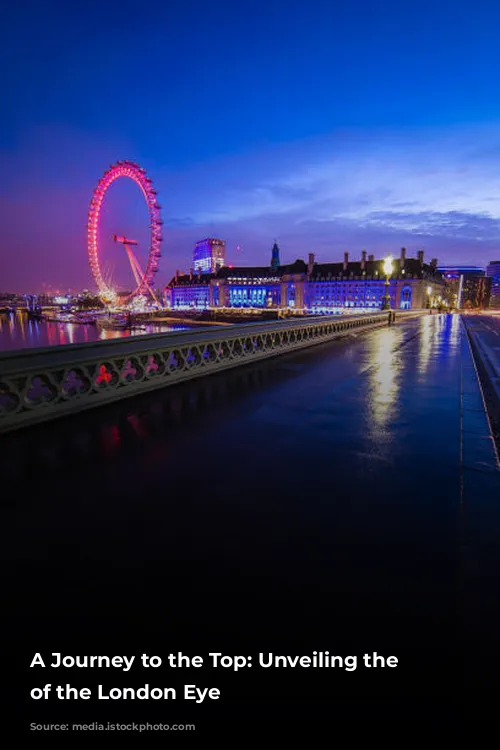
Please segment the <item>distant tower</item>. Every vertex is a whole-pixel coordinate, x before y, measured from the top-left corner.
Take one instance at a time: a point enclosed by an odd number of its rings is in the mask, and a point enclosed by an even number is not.
[[[277,242],[275,240],[272,250],[271,269],[274,271],[278,271],[280,266],[280,262],[279,249]]]

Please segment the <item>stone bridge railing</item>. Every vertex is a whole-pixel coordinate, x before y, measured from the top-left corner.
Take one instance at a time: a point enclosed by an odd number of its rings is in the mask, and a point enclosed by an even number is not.
[[[377,312],[367,315],[333,316],[246,324],[110,340],[74,345],[22,350],[0,354],[0,433],[142,393],[186,380],[306,347],[349,334],[353,331],[387,324],[387,312]],[[397,320],[423,314],[421,310],[397,313]]]

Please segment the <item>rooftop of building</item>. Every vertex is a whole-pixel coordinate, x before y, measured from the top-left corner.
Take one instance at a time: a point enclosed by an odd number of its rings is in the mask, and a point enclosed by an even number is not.
[[[168,286],[184,286],[209,284],[211,279],[215,277],[216,273],[202,273],[192,272],[187,274],[178,272],[169,283]]]
[[[484,271],[484,268],[481,266],[471,266],[455,265],[451,264],[446,266],[438,266],[438,271]]]
[[[308,279],[313,282],[330,280],[369,279],[385,278],[384,267],[385,258],[376,259],[371,255],[367,258],[365,252],[360,260],[349,260],[349,256],[346,252],[344,261],[329,263],[318,263],[314,261],[314,255],[310,254],[308,263],[301,259],[297,259],[294,263],[281,265],[277,268],[270,266],[225,266],[212,273],[199,273],[192,271],[187,274],[177,273],[170,282],[168,286],[179,286],[203,284],[209,284],[212,279],[230,280],[257,279],[268,280],[282,278],[288,275],[308,274]],[[429,263],[425,263],[423,253],[419,252],[419,258],[406,258],[406,252],[403,248],[400,258],[393,258],[391,278],[409,278],[432,279],[436,281],[443,280],[435,258]]]
[[[479,266],[455,265],[444,265],[438,267],[438,271],[446,277],[465,275],[484,276],[485,274],[485,269]]]
[[[385,278],[384,267],[385,258],[380,259],[365,260],[329,263],[314,263],[310,277],[312,281],[338,278],[347,279],[351,277],[376,277]],[[410,277],[417,278],[442,277],[434,265],[423,263],[418,259],[412,258],[393,258],[391,277]]]
[[[206,238],[202,240],[196,242],[196,245],[200,245],[206,243],[217,243],[226,245],[225,244],[225,240],[223,240],[219,238],[215,238],[211,237],[213,238]]]
[[[251,267],[251,266],[224,267],[218,270],[216,277],[220,279],[233,278],[261,278],[265,279],[281,277],[287,274],[298,274],[307,272],[307,265],[302,259],[297,259],[293,264],[280,265],[276,270],[270,266]]]

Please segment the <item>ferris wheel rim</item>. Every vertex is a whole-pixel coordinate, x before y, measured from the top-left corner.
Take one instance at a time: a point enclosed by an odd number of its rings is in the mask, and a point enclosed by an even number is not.
[[[116,162],[109,167],[100,178],[93,192],[89,208],[87,226],[87,252],[92,275],[97,286],[100,296],[110,295],[112,291],[103,276],[100,263],[98,235],[100,215],[104,199],[110,186],[121,177],[126,177],[133,180],[140,188],[147,205],[150,222],[148,260],[140,282],[124,301],[127,302],[143,294],[147,294],[151,286],[154,276],[158,270],[158,262],[161,255],[162,230],[161,207],[157,201],[157,193],[153,186],[153,182],[147,175],[146,170],[136,163],[128,160]]]

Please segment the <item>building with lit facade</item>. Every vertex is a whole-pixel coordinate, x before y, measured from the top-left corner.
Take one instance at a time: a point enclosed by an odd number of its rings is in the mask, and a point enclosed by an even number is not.
[[[456,266],[446,265],[438,268],[444,278],[451,302],[459,309],[484,309],[488,307],[490,302],[491,280],[486,275],[484,269],[478,266]]]
[[[326,314],[359,313],[381,309],[385,292],[384,259],[377,259],[363,252],[360,260],[350,260],[347,252],[342,263],[316,263],[313,254],[309,254],[308,263],[300,259],[291,264],[281,265],[279,259],[279,247],[274,243],[270,266],[252,267],[222,267],[214,273],[191,272],[187,274],[176,273],[165,290],[165,304],[172,309],[242,308],[283,309],[300,313]],[[437,268],[437,259],[425,264],[423,251],[418,252],[417,258],[406,258],[406,250],[402,249],[400,257],[393,260],[393,268],[388,285],[392,309],[418,309],[432,306],[445,295],[445,283]]]
[[[213,238],[208,238],[196,243],[193,254],[193,267],[196,272],[200,271],[203,273],[214,273],[220,268],[225,267],[225,241]]]
[[[500,260],[495,261],[491,261],[486,268],[486,275],[491,281],[490,303],[489,306],[492,309],[500,309]]]

